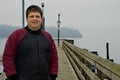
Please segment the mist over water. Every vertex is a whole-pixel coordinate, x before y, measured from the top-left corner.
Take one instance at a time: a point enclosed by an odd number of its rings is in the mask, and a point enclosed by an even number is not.
[[[5,45],[7,39],[3,38],[0,38],[0,54],[3,54],[3,52]]]

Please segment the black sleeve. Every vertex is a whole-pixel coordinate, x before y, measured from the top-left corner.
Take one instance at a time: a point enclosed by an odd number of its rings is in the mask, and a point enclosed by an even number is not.
[[[56,80],[57,76],[58,75],[50,75],[51,80]]]
[[[18,76],[19,75],[15,74],[9,77],[8,78],[7,80],[18,80]]]

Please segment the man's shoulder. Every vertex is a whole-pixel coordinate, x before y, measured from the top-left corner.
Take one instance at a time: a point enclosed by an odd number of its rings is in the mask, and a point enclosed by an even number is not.
[[[52,39],[52,37],[50,33],[44,30],[41,30],[41,31],[48,39]]]
[[[41,30],[42,33],[48,35],[50,35],[50,33],[44,30]]]
[[[18,29],[17,29],[13,32],[22,32],[26,31],[25,28],[20,28]]]
[[[26,32],[25,28],[20,28],[18,29],[17,29],[11,33],[14,34],[20,34],[23,33],[21,34],[25,33],[26,33]]]

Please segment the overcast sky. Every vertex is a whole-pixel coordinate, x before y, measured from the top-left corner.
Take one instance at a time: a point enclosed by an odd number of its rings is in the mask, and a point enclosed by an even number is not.
[[[55,26],[57,25],[56,21],[57,23],[58,13],[62,14],[61,15],[61,22],[62,22],[61,26],[67,26],[76,28],[81,27],[111,27],[120,26],[120,0],[24,0],[25,2],[25,10],[29,5],[34,4],[36,4],[40,6],[41,6],[41,3],[45,3],[44,14],[45,14],[46,22],[46,26]],[[5,24],[18,26],[22,26],[22,0],[0,0],[0,24]]]
[[[62,14],[61,15],[61,22],[62,22],[60,27],[67,27],[74,28],[80,31],[83,37],[78,43],[81,46],[79,47],[84,47],[91,50],[97,50],[100,55],[103,55],[104,52],[104,58],[106,53],[105,48],[105,44],[106,42],[110,42],[110,50],[111,56],[113,59],[117,59],[117,61],[120,61],[120,35],[120,0],[24,0],[25,2],[25,9],[30,5],[35,4],[41,6],[41,3],[45,3],[44,13],[45,17],[45,25],[48,26],[57,26],[58,13]],[[22,0],[0,0],[0,24],[4,24],[16,26],[21,26],[22,28]]]

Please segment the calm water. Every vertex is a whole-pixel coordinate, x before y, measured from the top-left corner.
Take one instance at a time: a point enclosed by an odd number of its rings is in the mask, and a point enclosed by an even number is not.
[[[3,52],[6,41],[6,39],[1,39],[0,37],[0,54],[4,53]],[[0,73],[4,72],[3,71],[3,66],[1,64],[0,69]]]
[[[2,38],[0,38],[0,54],[4,53],[3,52],[6,41],[6,39]]]
[[[90,51],[97,51],[99,55],[100,56],[104,58],[106,58],[106,39],[102,39],[99,41],[98,42],[99,39],[98,38],[94,39],[90,38],[84,38],[86,37],[82,38],[74,38],[75,41],[74,42],[75,45],[81,48],[85,48],[89,50]],[[108,43],[109,41],[109,48],[110,58],[115,60],[113,61],[120,64],[120,44],[117,43],[120,41],[120,38],[116,38],[118,39],[109,39]],[[0,39],[0,54],[4,53],[3,52],[4,47],[6,42],[6,39]],[[71,39],[73,39],[72,37]]]

